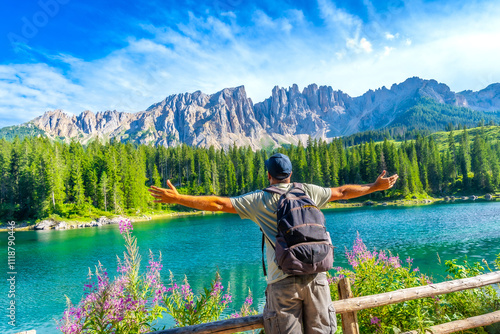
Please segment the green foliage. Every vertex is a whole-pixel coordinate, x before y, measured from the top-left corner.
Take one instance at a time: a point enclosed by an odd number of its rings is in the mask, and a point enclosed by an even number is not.
[[[264,162],[270,154],[264,150],[254,152],[248,147],[230,147],[227,151],[210,148],[195,148],[184,145],[169,148],[114,142],[109,143],[91,142],[85,147],[75,142],[65,144],[40,137],[9,141],[0,138],[0,216],[6,220],[36,220],[55,214],[64,219],[95,216],[104,212],[113,214],[167,210],[171,206],[154,203],[146,188],[151,185],[165,187],[168,178],[183,194],[236,196],[257,189],[265,188],[268,183]],[[292,181],[314,183],[320,186],[334,187],[350,183],[371,183],[384,168],[391,175],[397,173],[400,178],[393,189],[380,193],[373,193],[362,199],[424,198],[429,194],[441,196],[455,194],[471,195],[499,191],[500,184],[500,127],[464,129],[426,137],[417,134],[415,140],[398,143],[387,140],[377,143],[372,141],[347,148],[345,139],[336,139],[329,143],[311,138],[304,145],[282,147],[277,150],[288,155],[294,167]]]
[[[495,289],[491,286],[488,286],[480,288],[461,291],[449,294],[444,298],[440,304],[445,314],[454,315],[457,319],[476,316],[498,310],[500,307],[500,299]],[[480,262],[470,263],[467,259],[463,260],[463,264],[457,264],[457,259],[445,261],[446,270],[449,274],[447,278],[452,279],[461,279],[480,275],[485,273],[485,269]]]
[[[171,315],[176,323],[176,327],[180,327],[214,321],[218,320],[223,312],[231,301],[231,296],[228,288],[225,292],[218,271],[209,288],[205,288],[199,295],[193,292],[186,278],[180,288],[175,282],[171,272],[170,277],[170,285],[168,289],[164,286],[161,275],[162,266],[161,259],[161,252],[157,259],[151,251],[146,273],[139,275],[141,260],[136,237],[132,236],[133,227],[129,219],[119,223],[120,232],[124,238],[126,251],[121,260],[118,256],[118,274],[112,281],[105,270],[99,262],[94,274],[89,270],[89,277],[84,289],[85,294],[79,304],[74,307],[68,298],[68,306],[61,319],[57,321],[59,331],[69,334],[148,333],[156,330],[154,326],[165,313]],[[232,318],[258,314],[256,310],[252,308],[253,301],[250,289],[249,294],[239,312],[233,313]]]
[[[451,126],[456,128],[460,125],[470,127],[476,126],[479,124],[500,122],[500,112],[487,112],[477,111],[462,107],[458,107],[451,105],[442,104],[430,98],[420,98],[415,105],[403,112],[391,122],[388,128],[405,127],[407,131],[414,130],[419,130],[435,132],[449,128]]]
[[[455,129],[459,130],[465,127],[469,128],[479,126],[486,124],[491,125],[500,123],[500,112],[489,112],[475,111],[470,109],[448,105],[441,104],[429,98],[422,98],[415,101],[411,101],[399,107],[398,111],[399,115],[388,125],[378,130],[368,130],[344,137],[344,141],[348,146],[352,146],[372,141],[379,142],[377,141],[391,140],[402,141],[415,139],[419,136],[429,136],[427,135],[439,136],[443,134],[447,135],[447,132],[440,132],[432,134],[437,131],[449,131]],[[500,128],[496,127],[498,130],[494,131],[498,134]]]
[[[6,127],[0,129],[0,139],[5,139],[9,141],[13,140],[17,137],[21,139],[28,137],[34,137],[41,136],[45,137],[45,132],[37,127],[30,125],[27,126],[23,125],[14,126]]]
[[[139,275],[139,271],[141,259],[136,238],[131,235],[132,226],[130,221],[121,221],[120,226],[120,231],[124,238],[126,250],[123,259],[118,258],[118,276],[111,280],[106,270],[99,264],[96,268],[94,276],[89,268],[89,277],[84,289],[85,295],[78,305],[73,306],[68,298],[68,307],[63,316],[58,322],[58,328],[61,332],[77,334],[82,333],[147,333],[155,330],[153,326],[162,315],[165,309],[159,302],[163,297],[166,290],[161,281],[160,272],[162,267],[161,262],[161,253],[158,261],[150,251],[149,267],[146,273]]]
[[[176,323],[176,327],[182,327],[219,320],[218,319],[227,306],[231,301],[231,296],[229,293],[229,287],[225,293],[224,288],[221,282],[221,277],[217,271],[215,278],[211,283],[211,289],[205,288],[201,294],[195,295],[192,290],[186,277],[184,279],[183,284],[179,287],[175,282],[172,273],[170,275],[170,286],[167,290],[167,294],[164,299],[167,313],[173,317]]]
[[[359,311],[357,315],[361,333],[371,333],[390,334],[413,330],[418,330],[422,333],[431,326],[491,312],[498,309],[500,305],[500,298],[493,287],[488,286],[482,288],[462,291],[434,297],[418,299],[390,305]],[[340,279],[347,277],[350,281],[354,297],[373,295],[403,289],[431,284],[432,279],[413,266],[413,259],[408,258],[403,261],[398,257],[386,251],[369,251],[358,234],[351,251],[346,250],[346,255],[351,269],[339,267],[333,269],[337,272],[333,276],[329,276],[332,299],[338,300],[337,284]],[[479,263],[470,264],[466,259],[463,265],[456,265],[457,259],[445,262],[446,269],[449,274],[448,279],[458,279],[476,276],[484,273],[484,267]],[[466,333],[485,333],[483,328],[477,328]],[[495,263],[496,266],[500,260],[500,253]]]

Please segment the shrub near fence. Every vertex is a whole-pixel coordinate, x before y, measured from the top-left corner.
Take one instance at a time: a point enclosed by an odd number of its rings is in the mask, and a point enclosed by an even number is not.
[[[126,251],[122,259],[118,258],[118,276],[111,282],[105,270],[99,264],[94,274],[89,273],[89,283],[85,285],[86,294],[77,306],[69,305],[57,327],[64,333],[145,333],[155,331],[158,319],[166,313],[173,317],[178,328],[171,330],[162,330],[156,333],[225,333],[262,328],[262,317],[252,307],[251,293],[239,312],[232,315],[231,320],[193,326],[204,322],[217,320],[226,308],[231,299],[229,291],[223,289],[221,276],[217,273],[209,288],[205,288],[201,294],[194,294],[186,279],[179,286],[171,275],[169,288],[163,285],[161,278],[161,256],[156,260],[151,251],[147,273],[139,275],[140,258],[136,238],[131,235],[132,226],[128,220],[120,223],[120,231],[125,239]],[[443,295],[449,290],[434,290],[441,286],[452,282],[432,284],[432,278],[422,274],[411,258],[403,260],[387,251],[369,251],[358,235],[351,250],[345,252],[351,269],[336,267],[334,276],[328,276],[333,300],[339,300],[338,285],[343,286],[343,300],[334,302],[344,322],[349,321],[361,333],[400,333],[406,330],[418,330],[422,332],[434,325],[476,316],[500,309],[500,300],[494,288],[485,285],[481,278],[475,284],[455,287],[453,291],[463,290],[480,285],[479,289],[455,292]],[[491,271],[486,263],[469,263],[466,259],[461,265],[453,260],[445,262],[448,278],[465,279],[483,274],[486,268]],[[500,272],[486,281],[500,283]],[[481,327],[466,333],[486,333]],[[500,268],[500,253],[494,264],[495,268]],[[406,291],[413,291],[413,298],[407,298]],[[337,333],[341,333],[343,324],[340,320]],[[399,294],[403,299],[393,299]],[[379,303],[384,297],[387,302]],[[348,296],[355,299],[345,300]],[[350,333],[344,328],[344,333]]]
[[[120,232],[124,238],[126,250],[122,258],[118,257],[118,275],[111,281],[105,268],[99,263],[96,267],[95,272],[89,271],[88,281],[84,286],[84,296],[78,305],[74,306],[68,298],[68,307],[63,316],[58,322],[58,329],[67,334],[90,333],[145,333],[157,330],[158,319],[162,318],[164,314],[172,315],[177,327],[187,326],[217,320],[231,301],[231,295],[229,289],[225,290],[222,284],[222,280],[218,272],[208,288],[198,295],[194,294],[186,278],[178,285],[171,273],[170,278],[170,284],[168,288],[162,282],[161,273],[163,266],[161,262],[161,253],[157,257],[150,251],[147,269],[143,275],[139,275],[141,260],[136,237],[132,236],[133,227],[129,219],[119,223]],[[239,313],[232,313],[231,318],[258,314],[252,307],[253,301],[249,290],[249,294]]]
[[[410,300],[400,303],[359,311],[357,315],[360,333],[399,333],[406,330],[418,329],[422,331],[430,326],[479,315],[495,311],[500,309],[500,299],[495,289],[491,286],[485,286],[480,288],[425,298]],[[344,277],[349,279],[353,297],[367,296],[404,289],[428,285],[432,284],[432,278],[420,272],[419,268],[413,266],[413,259],[409,258],[402,260],[397,256],[385,251],[369,251],[358,234],[351,251],[346,250],[346,256],[352,269],[336,268],[336,274],[330,278],[332,297],[335,301],[339,299],[337,284]],[[461,279],[473,277],[483,274],[490,267],[485,268],[480,262],[470,263],[467,259],[461,264],[457,264],[457,260],[445,261],[446,272],[448,273],[447,279]],[[500,266],[500,253],[494,264],[498,270]],[[467,333],[484,333],[483,329],[476,329]]]

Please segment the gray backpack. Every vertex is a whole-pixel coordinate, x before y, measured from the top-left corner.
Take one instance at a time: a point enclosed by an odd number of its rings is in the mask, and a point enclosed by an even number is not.
[[[276,259],[278,266],[284,273],[294,275],[301,275],[317,273],[327,271],[333,267],[334,256],[333,247],[330,236],[325,227],[325,218],[314,202],[305,192],[301,183],[293,183],[292,187],[287,191],[274,186],[263,189],[264,191],[281,195],[277,208],[277,229],[276,244],[274,248],[276,253]],[[262,246],[264,249],[264,232]],[[266,276],[265,266],[263,262],[264,270]]]

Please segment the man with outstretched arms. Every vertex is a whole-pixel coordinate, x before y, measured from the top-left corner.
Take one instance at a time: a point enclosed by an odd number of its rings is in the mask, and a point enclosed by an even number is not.
[[[307,334],[336,333],[336,316],[331,301],[330,292],[325,272],[300,275],[289,275],[284,273],[276,263],[275,248],[277,229],[277,207],[281,195],[267,191],[259,190],[235,197],[203,196],[195,196],[179,194],[169,179],[167,183],[169,190],[152,186],[149,190],[157,203],[170,203],[177,204],[200,210],[236,213],[243,219],[249,219],[255,222],[261,229],[265,236],[266,246],[266,258],[268,267],[266,297],[266,304],[264,310],[264,326],[266,334],[296,334],[303,333]],[[330,201],[351,199],[391,188],[398,178],[397,174],[387,178],[384,170],[374,183],[362,185],[347,185],[331,188],[326,188],[311,184],[302,184],[302,190],[314,202],[318,208],[322,208]],[[286,155],[278,153],[270,157],[265,163],[270,186],[277,187],[279,191],[288,191],[294,186],[291,182],[292,164]]]

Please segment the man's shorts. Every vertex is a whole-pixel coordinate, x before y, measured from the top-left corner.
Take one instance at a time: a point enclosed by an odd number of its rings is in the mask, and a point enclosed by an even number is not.
[[[263,314],[264,318],[264,327],[266,334],[331,334],[335,333],[337,327],[336,314],[331,299],[326,273],[319,273],[319,274],[291,276],[277,282],[268,285],[266,291],[266,303]]]

